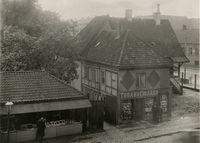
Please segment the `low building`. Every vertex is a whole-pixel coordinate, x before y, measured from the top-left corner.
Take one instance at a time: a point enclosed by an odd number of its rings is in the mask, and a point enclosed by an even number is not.
[[[168,20],[159,20],[159,12],[156,20],[150,19],[141,20],[132,18],[131,10],[127,10],[125,18],[116,18],[108,16],[100,16],[93,19],[78,35],[81,45],[83,48],[81,54],[82,58],[81,63],[82,91],[87,94],[91,100],[99,100],[104,99],[105,105],[105,119],[113,123],[117,124],[121,123],[125,120],[152,120],[153,116],[152,109],[153,105],[157,105],[157,108],[162,108],[163,113],[162,114],[164,120],[171,116],[171,95],[170,78],[173,72],[173,65],[177,63],[179,65],[189,60],[185,56],[173,30]]]
[[[8,110],[4,103],[9,102],[13,102],[10,112],[10,141],[13,143],[23,142],[24,141],[35,140],[36,136],[36,124],[39,118],[43,116],[46,120],[45,138],[55,137],[63,135],[68,135],[72,134],[81,133],[86,127],[87,113],[87,109],[92,106],[87,97],[77,90],[55,77],[51,75],[46,72],[36,71],[23,71],[21,72],[1,72],[0,75],[1,79],[0,86],[0,112],[1,126],[0,142],[6,142],[8,130]]]
[[[178,40],[181,45],[181,46],[184,50],[185,54],[190,61],[190,62],[186,64],[189,64],[190,66],[194,66],[199,67],[199,29],[187,29],[187,27],[185,26],[183,26],[183,29],[179,30],[175,30],[175,32],[177,36]]]
[[[190,61],[190,62],[185,64],[181,67],[181,71],[183,74],[184,82],[184,86],[191,87],[191,88],[195,88],[199,89],[200,88],[199,81],[199,29],[188,29],[185,24],[181,30],[175,30],[175,32],[179,41],[179,42],[185,53],[185,54]]]

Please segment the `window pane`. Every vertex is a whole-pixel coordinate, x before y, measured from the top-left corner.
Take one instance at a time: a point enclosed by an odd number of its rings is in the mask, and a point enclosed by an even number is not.
[[[136,75],[136,88],[139,88],[139,76],[141,75],[137,74]]]
[[[140,88],[142,88],[146,86],[146,82],[144,81],[146,81],[145,74],[141,74],[140,77]]]
[[[103,71],[101,71],[101,83],[104,84],[105,84],[105,72]]]
[[[91,68],[89,68],[89,82],[91,79]]]
[[[84,66],[84,78],[88,80],[89,78],[89,68],[86,66]]]
[[[112,74],[112,87],[117,89],[117,74],[113,73]]]
[[[96,72],[95,74],[96,70],[95,69],[91,69],[91,80],[94,81],[95,81],[96,77]]]
[[[146,77],[145,73],[139,73],[137,74],[136,75],[136,88],[144,88],[146,85]]]
[[[111,73],[110,72],[106,72],[106,85],[111,86]]]

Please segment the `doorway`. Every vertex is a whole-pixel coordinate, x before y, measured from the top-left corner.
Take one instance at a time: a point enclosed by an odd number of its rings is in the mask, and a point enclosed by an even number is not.
[[[135,114],[135,119],[138,120],[142,120],[144,117],[144,99],[136,99],[134,100]]]

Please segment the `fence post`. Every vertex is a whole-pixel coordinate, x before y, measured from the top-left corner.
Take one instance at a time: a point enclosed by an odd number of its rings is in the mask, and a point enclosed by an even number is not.
[[[195,82],[194,85],[195,90],[196,88],[196,79],[197,75],[195,73],[194,79],[195,77],[194,82]]]
[[[183,92],[183,79],[184,73],[182,71],[182,75],[181,84],[181,95]]]
[[[186,80],[186,66],[184,66],[184,80]]]

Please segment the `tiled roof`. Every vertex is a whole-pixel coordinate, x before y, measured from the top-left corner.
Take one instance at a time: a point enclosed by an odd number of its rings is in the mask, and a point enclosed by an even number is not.
[[[161,56],[155,52],[154,51],[151,46],[148,45],[134,35],[133,31],[129,31],[125,30],[120,32],[119,37],[116,37],[116,31],[104,31],[95,38],[92,42],[87,45],[89,47],[84,49],[82,53],[82,54],[85,59],[91,61],[98,62],[104,64],[115,66],[117,66],[121,68],[126,67],[146,67],[151,66],[149,67],[156,66],[170,66],[171,64],[172,63],[168,59]]]
[[[182,43],[186,43],[199,44],[199,29],[189,29],[185,30],[175,30],[175,32],[179,42]]]
[[[81,98],[84,96],[79,91],[67,84],[66,84],[62,81],[51,75],[46,72],[38,71],[22,71],[18,72],[0,72],[0,103],[4,103],[8,101],[10,97],[11,102],[34,102],[48,100],[59,100],[73,98]]]
[[[134,36],[129,36],[129,41],[131,41],[130,37],[137,38],[137,42],[139,41],[143,43],[147,47],[151,47],[155,54],[161,55],[164,57],[172,58],[173,57],[180,57],[184,58],[184,62],[188,61],[184,53],[168,20],[161,20],[160,26],[156,26],[154,19],[134,19],[130,22],[124,19],[120,18],[115,18],[107,16],[101,17],[96,17],[82,30],[78,36],[83,45],[81,45],[83,48],[81,54],[83,57],[87,57],[87,59],[93,61],[96,55],[99,58],[97,58],[100,62],[104,61],[107,63],[113,64],[113,62],[119,57],[114,57],[121,53],[120,46],[122,46],[124,36],[125,35],[121,34],[119,40],[114,40],[114,39],[111,33],[115,33],[118,31],[122,34],[124,30],[134,34]],[[98,40],[103,40],[107,47],[98,49],[94,47],[93,43],[98,43]],[[102,53],[103,56],[96,54],[100,52],[110,55],[110,57],[105,57]],[[129,47],[137,48],[138,44],[131,42],[132,45]],[[107,26],[109,24],[110,29],[103,29],[106,23]],[[134,52],[134,49],[130,51],[130,52]],[[102,36],[106,36],[106,38]],[[130,53],[133,54],[135,53]],[[139,56],[141,55],[136,55]]]

